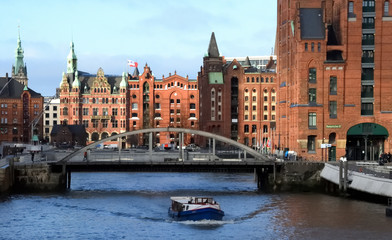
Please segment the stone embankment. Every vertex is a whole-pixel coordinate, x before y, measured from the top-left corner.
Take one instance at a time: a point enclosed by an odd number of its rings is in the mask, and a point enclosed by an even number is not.
[[[281,191],[323,191],[322,180],[320,176],[321,171],[324,167],[324,162],[293,161],[287,161],[282,164],[275,177],[274,190]],[[271,178],[274,176],[270,176],[270,183],[272,183]]]

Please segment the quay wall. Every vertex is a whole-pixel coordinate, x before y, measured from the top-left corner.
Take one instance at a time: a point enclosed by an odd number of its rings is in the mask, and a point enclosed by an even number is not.
[[[10,168],[11,167],[8,166],[0,168],[0,193],[7,192],[9,190],[10,190],[12,184],[10,180],[11,180],[10,173]]]
[[[274,183],[273,188],[276,191],[323,191],[323,182],[320,176],[321,172],[324,167],[324,162],[293,161],[288,161],[281,164],[280,168],[277,172],[275,177],[275,181],[273,181],[274,176],[270,173],[270,183]]]
[[[44,162],[40,164],[34,164],[16,165],[14,172],[15,173],[13,190],[18,191],[52,191],[63,190],[65,185],[65,179],[64,175],[60,172],[53,172],[50,166]]]

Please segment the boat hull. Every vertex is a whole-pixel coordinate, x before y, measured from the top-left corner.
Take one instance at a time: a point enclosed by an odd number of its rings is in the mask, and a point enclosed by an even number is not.
[[[209,220],[222,220],[224,213],[222,210],[215,209],[213,208],[206,208],[194,210],[184,211],[174,211],[173,212],[171,208],[169,208],[169,216],[179,221],[184,221],[191,220],[189,221]]]

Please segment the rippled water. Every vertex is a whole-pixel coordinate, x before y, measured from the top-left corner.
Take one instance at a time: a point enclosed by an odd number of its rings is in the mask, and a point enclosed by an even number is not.
[[[251,174],[184,173],[73,173],[71,190],[66,193],[14,195],[2,198],[0,204],[0,239],[7,239],[210,239],[392,239],[392,218],[385,217],[385,206],[383,205],[311,193],[265,194],[258,192]],[[170,202],[170,196],[182,196],[213,196],[221,205],[226,214],[222,221],[176,222],[168,217],[167,212]]]

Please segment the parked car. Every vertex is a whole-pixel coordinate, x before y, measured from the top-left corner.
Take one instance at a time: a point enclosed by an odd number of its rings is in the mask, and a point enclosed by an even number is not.
[[[200,149],[200,147],[195,144],[190,144],[186,146],[185,149],[185,150],[190,151],[199,151]]]

